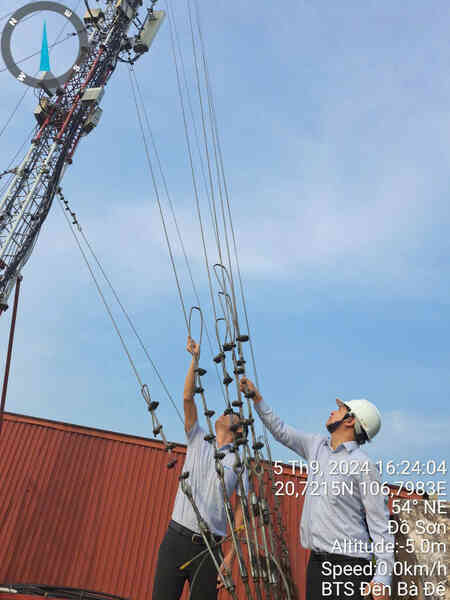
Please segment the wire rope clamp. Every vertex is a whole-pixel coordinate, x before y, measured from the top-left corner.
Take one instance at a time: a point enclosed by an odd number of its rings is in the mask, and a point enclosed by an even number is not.
[[[208,435],[204,436],[204,440],[210,443],[215,439],[215,436],[212,434],[206,434]]]
[[[200,386],[196,386],[198,387],[195,387],[194,394],[202,394],[204,392],[204,388]]]
[[[213,358],[215,359],[213,359],[215,363],[219,363],[223,361],[225,358],[225,356],[223,352],[220,353]]]
[[[148,406],[148,410],[151,412],[157,409],[159,405],[159,402],[157,401],[151,401],[149,405]]]
[[[245,334],[240,334],[242,335],[237,336],[237,338],[236,338],[238,342],[245,342],[249,341],[249,336]]]
[[[172,469],[177,463],[177,459],[175,459],[173,460],[168,463],[167,462],[167,467],[168,469]]]
[[[228,342],[223,344],[223,348],[224,352],[226,352],[230,351],[237,346],[236,345],[234,342]]]
[[[228,374],[224,377],[223,381],[224,385],[229,385],[231,382],[232,384],[233,378],[229,375]]]
[[[209,409],[205,411],[204,414],[207,418],[211,418],[213,415],[214,417],[215,411],[213,410]]]
[[[206,370],[200,367],[198,367],[195,369],[195,373],[199,375],[200,377],[205,375],[207,372]]]

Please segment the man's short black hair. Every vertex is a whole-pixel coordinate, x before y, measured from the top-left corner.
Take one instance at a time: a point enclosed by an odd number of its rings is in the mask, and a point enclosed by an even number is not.
[[[361,431],[358,433],[357,434],[355,430],[355,438],[356,442],[360,445],[362,445],[368,441],[368,437],[366,433],[362,428]]]

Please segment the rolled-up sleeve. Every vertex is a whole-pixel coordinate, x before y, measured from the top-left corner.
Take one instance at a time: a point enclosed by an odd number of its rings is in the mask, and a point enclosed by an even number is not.
[[[394,551],[389,550],[390,545],[393,549],[394,537],[389,531],[389,521],[388,498],[381,491],[381,481],[379,473],[374,465],[370,463],[368,473],[361,473],[360,489],[361,499],[365,510],[368,529],[374,545],[378,549],[374,554],[376,561],[376,568],[373,581],[387,585],[391,584],[394,561]]]
[[[276,440],[288,447],[307,460],[309,460],[310,450],[316,436],[313,434],[308,434],[298,430],[286,424],[275,414],[271,408],[265,401],[262,400],[255,404],[256,411],[264,424]]]

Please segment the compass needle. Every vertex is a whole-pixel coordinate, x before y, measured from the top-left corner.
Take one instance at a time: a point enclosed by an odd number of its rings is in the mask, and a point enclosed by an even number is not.
[[[43,30],[42,43],[40,61],[40,72],[50,72],[49,53],[47,35],[46,23],[44,20]]]

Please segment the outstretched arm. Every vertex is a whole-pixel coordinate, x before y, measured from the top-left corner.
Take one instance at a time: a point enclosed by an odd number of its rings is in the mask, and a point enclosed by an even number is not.
[[[242,377],[240,383],[242,393],[250,392],[254,392],[253,400],[255,408],[262,421],[272,434],[275,439],[295,452],[307,460],[309,459],[310,450],[315,437],[315,435],[302,432],[284,423],[263,400],[261,395],[255,385],[247,378]]]
[[[188,433],[197,421],[197,410],[194,398],[195,384],[195,371],[198,362],[199,346],[193,339],[188,336],[187,346],[187,350],[193,357],[186,376],[184,388],[184,397],[185,432]]]

